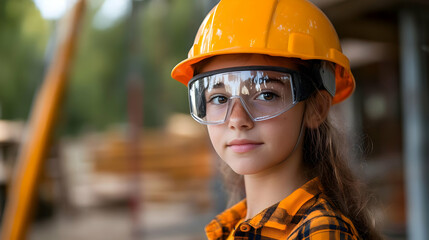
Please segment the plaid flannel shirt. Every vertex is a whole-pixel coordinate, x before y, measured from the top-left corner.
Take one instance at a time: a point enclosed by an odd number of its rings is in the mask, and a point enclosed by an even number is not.
[[[263,240],[285,239],[323,240],[328,239],[355,240],[360,239],[358,233],[353,224],[350,220],[332,207],[323,194],[321,185],[319,179],[315,178],[296,190],[290,195],[278,203],[266,209],[251,219],[244,220],[247,211],[246,200],[240,202],[231,208],[218,215],[215,219],[206,226],[206,233],[209,240],[227,240],[231,239],[246,240],[258,239]]]

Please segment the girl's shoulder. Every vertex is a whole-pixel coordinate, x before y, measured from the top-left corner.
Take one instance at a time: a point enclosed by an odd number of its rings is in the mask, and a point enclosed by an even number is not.
[[[322,193],[315,203],[303,213],[302,218],[288,237],[288,239],[298,239],[307,240],[327,239],[331,240],[335,239],[348,240],[356,240],[360,239],[359,235],[351,220],[344,215],[332,206],[332,204],[323,197]]]

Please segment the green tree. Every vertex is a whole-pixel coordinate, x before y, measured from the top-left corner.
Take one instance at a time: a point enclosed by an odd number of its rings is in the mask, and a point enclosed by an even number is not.
[[[30,109],[34,94],[43,76],[44,56],[44,50],[49,38],[50,30],[50,24],[41,18],[39,12],[31,1],[19,0],[2,0],[0,3],[0,94],[1,118],[6,119],[26,119]]]

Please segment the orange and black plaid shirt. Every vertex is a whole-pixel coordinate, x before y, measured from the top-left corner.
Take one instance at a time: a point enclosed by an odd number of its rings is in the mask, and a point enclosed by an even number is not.
[[[317,177],[296,190],[290,195],[278,203],[266,209],[251,219],[244,220],[247,209],[245,199],[219,215],[210,223],[206,227],[206,233],[209,240],[227,240],[231,239],[246,240],[267,240],[284,239],[323,240],[327,239],[355,240],[360,239],[358,233],[353,224],[349,219],[333,208],[324,196],[321,185]]]

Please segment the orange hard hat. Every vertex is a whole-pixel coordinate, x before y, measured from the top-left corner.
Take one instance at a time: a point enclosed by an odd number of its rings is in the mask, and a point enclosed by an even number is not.
[[[188,58],[177,65],[172,72],[172,77],[186,85],[194,74],[194,64],[210,57],[227,54],[250,53],[301,59],[306,60],[323,60],[335,63],[335,80],[336,90],[333,99],[333,103],[337,103],[350,96],[355,87],[355,81],[350,69],[349,60],[342,52],[338,36],[334,28],[329,20],[320,9],[307,0],[221,0],[210,12],[205,18],[198,31],[193,45],[188,54]]]

